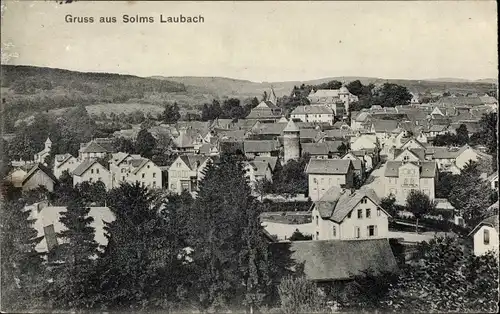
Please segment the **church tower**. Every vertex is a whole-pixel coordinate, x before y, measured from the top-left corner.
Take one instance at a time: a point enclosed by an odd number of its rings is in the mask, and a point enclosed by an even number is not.
[[[296,124],[295,124],[291,118],[290,118],[284,130],[284,161],[285,165],[289,160],[298,160],[300,157],[300,131]]]
[[[47,139],[44,144],[45,144],[45,149],[46,151],[50,151],[51,149],[52,141],[49,139],[51,138],[47,138]]]

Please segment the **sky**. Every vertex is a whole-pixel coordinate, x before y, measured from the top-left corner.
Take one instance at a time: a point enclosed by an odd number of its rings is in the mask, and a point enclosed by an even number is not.
[[[498,77],[497,26],[497,7],[494,1],[462,1],[354,2],[145,2],[130,1],[116,2],[77,2],[59,5],[57,1],[24,1],[6,0],[2,9],[2,63],[9,64],[43,66],[90,72],[107,72],[148,76],[218,76],[259,81],[302,81],[327,77],[346,76],[378,77],[389,79],[463,78],[468,79],[494,78]],[[159,22],[160,13],[164,16],[203,16],[206,22],[197,24],[171,24]],[[123,14],[134,16],[154,17],[155,23],[123,23]],[[66,23],[65,16],[69,14],[75,17],[94,17],[94,23]],[[117,23],[102,24],[97,21],[101,17],[117,17]]]

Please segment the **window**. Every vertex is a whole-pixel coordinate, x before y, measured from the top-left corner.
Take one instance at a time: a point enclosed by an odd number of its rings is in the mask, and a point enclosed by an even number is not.
[[[122,176],[122,181],[125,181],[125,176]]]
[[[147,165],[148,170],[150,167],[150,165]]]
[[[156,187],[156,181],[153,181],[153,187]]]
[[[156,173],[153,173],[152,177],[155,178],[156,178]]]
[[[348,213],[347,218],[351,218],[351,215],[352,211]]]
[[[145,178],[145,174],[143,172],[142,174],[142,178]]]
[[[171,190],[174,190],[175,188],[175,184],[171,184]]]
[[[366,209],[366,218],[370,218],[371,216],[371,209]]]
[[[375,236],[376,234],[376,226],[372,225],[371,225],[367,227],[368,236]]]
[[[91,174],[95,173],[94,172],[94,169],[91,169]]]
[[[367,198],[366,197],[362,199],[361,202],[362,204],[366,204],[367,202]]]
[[[359,227],[355,227],[355,238],[360,238],[360,229]]]
[[[485,245],[489,245],[490,243],[490,237],[489,230],[485,229],[483,232],[483,240]]]
[[[405,161],[408,161],[409,159],[409,155],[408,157],[407,155],[403,157],[404,162]]]
[[[336,237],[336,226],[334,225],[332,229],[333,233],[333,237]]]
[[[320,225],[319,224],[319,216],[316,216],[316,226]]]
[[[125,168],[121,168],[121,173],[124,173],[125,172]]]
[[[91,183],[93,178],[89,178],[89,182]]]
[[[316,235],[316,240],[319,240],[319,233],[317,230]]]
[[[377,209],[377,216],[381,216],[381,210],[379,209]]]
[[[358,209],[357,214],[358,219],[364,218],[362,216],[362,209]]]
[[[96,169],[96,174],[99,174],[99,169]]]

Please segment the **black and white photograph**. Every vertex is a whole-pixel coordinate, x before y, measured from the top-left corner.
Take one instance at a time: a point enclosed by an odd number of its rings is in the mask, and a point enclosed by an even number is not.
[[[0,213],[0,313],[245,313],[249,314],[356,313],[498,313],[499,296],[498,135],[498,13],[496,1],[153,1],[1,0]]]

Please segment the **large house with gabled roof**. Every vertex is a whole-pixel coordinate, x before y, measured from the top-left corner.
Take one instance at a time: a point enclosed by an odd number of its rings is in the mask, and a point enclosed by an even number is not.
[[[50,170],[46,166],[41,163],[38,163],[30,169],[24,177],[21,184],[23,191],[26,191],[36,189],[41,186],[45,187],[48,191],[52,192],[56,183],[57,183],[57,179]]]
[[[199,181],[203,178],[203,171],[209,163],[213,161],[211,157],[191,154],[177,156],[177,158],[168,169],[168,190],[174,193],[180,194],[183,191],[187,191],[191,193],[196,193]]]
[[[334,185],[317,201],[313,204],[311,213],[314,230],[314,240],[339,240],[358,239],[381,238],[387,238],[389,233],[388,226],[388,219],[390,215],[385,209],[380,206],[380,200],[372,189],[364,188],[359,190],[343,189]]]
[[[258,121],[265,122],[275,122],[279,120],[282,116],[282,109],[277,106],[277,98],[275,94],[273,89],[270,90],[272,91],[268,94],[266,99],[262,101],[254,108],[251,111],[245,119],[254,119]]]
[[[116,152],[116,148],[113,145],[111,139],[100,138],[96,138],[87,143],[80,144],[79,154],[78,159],[81,161],[91,158],[104,158],[110,154]]]
[[[308,176],[309,197],[310,197],[312,201],[317,201],[333,186],[351,188],[354,186],[354,168],[351,160],[333,159],[310,159],[305,171]]]
[[[55,177],[60,178],[64,171],[66,171],[71,174],[71,173],[80,163],[80,161],[75,157],[68,153],[64,154],[56,154],[55,156],[53,173]]]
[[[112,189],[112,181],[111,174],[107,167],[100,162],[97,158],[87,158],[80,163],[72,172],[74,185],[80,184],[86,181],[90,183],[101,182],[105,184],[106,190]]]
[[[139,182],[141,186],[153,189],[162,188],[163,183],[162,170],[153,162],[149,159],[141,157],[140,155],[136,155],[120,152],[112,155],[109,161],[109,166],[111,174],[112,187],[116,187],[125,182],[134,183]]]
[[[334,111],[330,107],[323,105],[309,105],[305,106],[299,106],[294,109],[291,114],[291,119],[297,119],[303,122],[320,123],[325,123],[330,125],[334,125],[333,124],[335,117]]]
[[[385,196],[393,195],[398,204],[404,204],[411,190],[419,190],[428,196],[431,200],[435,198],[435,188],[438,177],[438,168],[436,162],[432,161],[426,161],[403,159],[403,161],[389,161],[386,163],[383,181],[385,190],[384,195]]]

